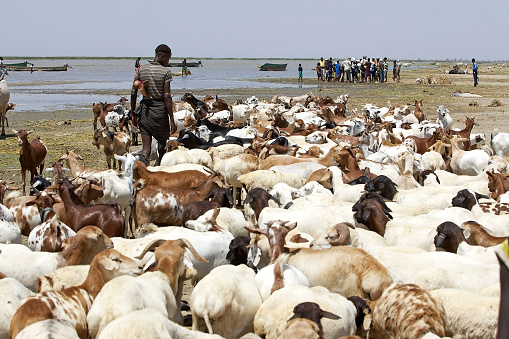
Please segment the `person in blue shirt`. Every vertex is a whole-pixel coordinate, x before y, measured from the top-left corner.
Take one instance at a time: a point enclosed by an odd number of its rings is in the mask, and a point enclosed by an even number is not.
[[[472,69],[474,81],[474,87],[476,87],[478,83],[478,75],[477,77],[478,72],[478,68],[477,64],[475,60],[475,58],[473,58],[472,61]]]

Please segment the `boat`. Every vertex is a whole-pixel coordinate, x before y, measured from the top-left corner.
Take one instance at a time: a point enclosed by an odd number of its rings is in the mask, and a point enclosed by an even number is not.
[[[259,71],[285,71],[288,64],[288,63],[279,64],[271,63],[266,63],[262,65],[258,65]]]
[[[0,67],[27,67],[30,63],[26,61],[18,63],[14,63],[4,64],[0,65]]]
[[[201,61],[198,61],[194,62],[187,62],[187,67],[196,67],[203,66]],[[183,66],[182,62],[170,62],[165,66],[168,67],[183,67]],[[152,62],[152,60],[148,60],[146,61]]]
[[[67,71],[68,65],[63,65],[65,66],[45,66],[17,67],[7,67],[8,72],[9,71],[32,71],[30,72],[39,71]]]

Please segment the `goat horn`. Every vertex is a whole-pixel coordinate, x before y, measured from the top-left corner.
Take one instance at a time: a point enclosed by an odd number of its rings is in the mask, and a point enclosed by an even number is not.
[[[208,261],[199,255],[192,245],[187,239],[181,238],[179,239],[177,239],[177,241],[178,245],[182,248],[187,248],[193,255],[196,259],[197,261],[202,262],[208,262]]]
[[[141,254],[134,258],[140,260],[144,257],[147,252],[155,250],[156,248],[160,246],[165,242],[168,240],[160,239],[156,239],[149,243],[144,249]]]

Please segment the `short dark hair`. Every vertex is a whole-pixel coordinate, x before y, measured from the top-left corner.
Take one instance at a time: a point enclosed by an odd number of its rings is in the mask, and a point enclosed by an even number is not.
[[[475,62],[475,58],[472,58],[472,62]]]
[[[160,52],[165,53],[170,53],[171,55],[171,51],[170,47],[165,44],[160,44],[160,45],[156,47],[155,51],[156,53]]]

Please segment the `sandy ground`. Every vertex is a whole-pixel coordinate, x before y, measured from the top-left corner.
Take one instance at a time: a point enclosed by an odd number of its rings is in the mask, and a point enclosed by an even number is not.
[[[423,110],[430,120],[435,121],[437,116],[436,109],[438,105],[446,105],[455,122],[455,127],[463,128],[465,117],[474,117],[477,124],[472,133],[490,133],[495,129],[509,133],[509,124],[506,116],[509,105],[509,67],[488,69],[481,66],[479,76],[479,86],[474,89],[472,75],[446,75],[437,73],[432,70],[402,70],[402,82],[396,83],[390,79],[388,83],[363,83],[359,84],[318,82],[314,79],[304,79],[303,85],[312,85],[314,88],[301,88],[267,89],[261,84],[259,88],[251,89],[238,89],[194,91],[194,95],[200,98],[207,94],[216,95],[231,103],[239,99],[243,100],[254,95],[260,99],[270,100],[274,95],[298,96],[310,92],[317,96],[337,98],[341,94],[349,93],[348,109],[359,109],[367,103],[383,106],[394,104],[411,104],[415,100],[423,100],[424,105]],[[21,178],[19,160],[19,148],[11,128],[19,129],[34,130],[32,136],[40,138],[48,148],[46,167],[50,167],[68,149],[73,149],[84,158],[82,164],[89,167],[104,169],[106,165],[104,154],[92,145],[93,125],[92,101],[86,113],[79,111],[29,112],[24,113],[8,112],[9,126],[6,137],[0,137],[0,177],[17,186],[21,186]],[[416,83],[416,78],[423,78],[433,73],[438,77],[448,77],[453,83],[449,85],[424,85]],[[276,79],[270,78],[262,81],[297,84],[297,78],[286,78]],[[464,98],[450,96],[455,92],[480,94],[483,98]],[[188,300],[193,287],[186,282],[183,300]],[[173,90],[176,102],[184,94],[183,90]],[[501,102],[500,107],[487,107],[495,98]],[[124,91],[114,91],[120,95],[129,95],[129,89]],[[101,92],[91,99],[101,102]]]

